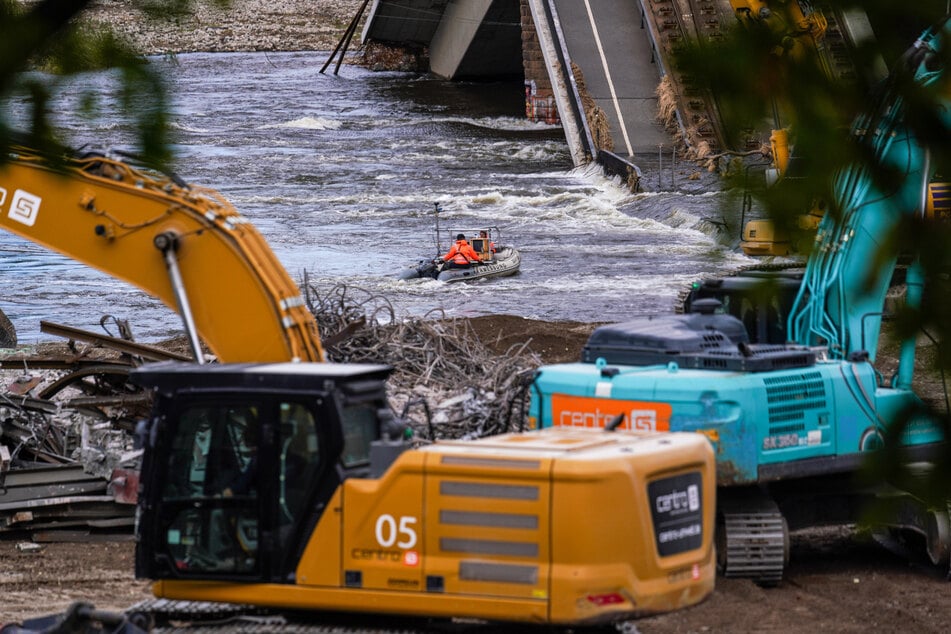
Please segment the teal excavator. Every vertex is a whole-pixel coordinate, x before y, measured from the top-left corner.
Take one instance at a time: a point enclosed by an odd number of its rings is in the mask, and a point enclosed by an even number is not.
[[[701,432],[713,443],[717,457],[719,566],[724,575],[750,577],[767,586],[780,581],[789,557],[789,530],[828,524],[848,524],[863,520],[872,503],[887,497],[896,516],[883,518],[884,527],[921,534],[932,562],[946,567],[951,549],[948,504],[930,506],[920,498],[881,482],[870,488],[860,477],[870,455],[893,449],[892,435],[906,467],[926,474],[945,447],[945,430],[911,389],[914,343],[903,346],[898,373],[886,382],[874,366],[884,301],[899,254],[888,252],[888,240],[904,217],[923,213],[934,168],[929,155],[912,132],[896,83],[910,76],[923,91],[942,91],[949,78],[943,66],[951,21],[924,32],[888,77],[878,100],[851,128],[851,140],[899,177],[883,185],[866,166],[852,165],[834,176],[835,212],[824,215],[803,278],[779,286],[788,297],[773,297],[760,316],[780,332],[751,339],[751,325],[736,316],[739,296],[729,294],[693,301],[693,313],[643,318],[597,328],[584,347],[581,362],[542,366],[533,381],[529,423],[538,426],[616,426],[623,428]],[[914,306],[922,296],[921,272],[913,265],[907,271],[907,302]],[[951,112],[944,108],[935,113],[945,128],[951,127]]]

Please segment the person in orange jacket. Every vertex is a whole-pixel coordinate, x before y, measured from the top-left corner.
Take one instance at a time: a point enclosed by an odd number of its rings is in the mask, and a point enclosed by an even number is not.
[[[489,243],[489,249],[491,253],[496,253],[497,251],[495,242],[491,241]],[[480,233],[480,238],[488,240],[488,232],[483,229]]]
[[[480,259],[478,254],[467,241],[464,234],[461,233],[457,235],[455,243],[445,255],[439,258],[446,263],[446,268],[467,268],[472,264],[479,263]]]

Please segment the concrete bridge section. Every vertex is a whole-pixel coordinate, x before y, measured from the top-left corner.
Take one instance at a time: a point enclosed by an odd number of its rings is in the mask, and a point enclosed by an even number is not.
[[[660,148],[674,146],[674,141],[657,119],[658,103],[656,91],[662,72],[658,57],[655,53],[649,31],[644,28],[640,0],[526,0],[530,8],[540,47],[543,53],[566,135],[576,166],[592,159],[602,164],[608,172],[623,176],[634,189],[641,185],[643,161],[653,164]],[[591,130],[592,121],[606,120],[609,128],[607,142]]]
[[[630,0],[551,0],[546,2],[557,15],[570,58],[581,70],[587,91],[610,122],[610,135],[613,141],[615,154],[631,158],[638,154],[656,153],[658,146],[671,144],[671,138],[657,121],[657,97],[655,92],[661,77],[659,67],[655,63],[648,31],[643,28],[639,2]]]
[[[641,28],[640,0],[450,0],[374,0],[363,30],[362,42],[375,41],[410,47],[428,47],[430,72],[447,79],[495,78],[504,75],[524,75],[522,8],[527,4],[545,59],[545,65],[557,108],[576,166],[594,160],[621,161],[620,171],[637,173],[637,169],[631,162],[638,153],[655,153],[658,147],[673,142],[656,121],[657,99],[654,92],[659,80],[658,66],[654,62],[648,32]],[[608,119],[614,151],[605,155],[595,147],[585,114],[582,95],[572,71],[573,64],[580,68],[588,94]]]
[[[430,72],[446,79],[466,79],[521,75],[523,71],[520,13],[518,0],[374,0],[363,30],[361,39],[429,48]]]
[[[661,172],[664,160],[681,141],[702,154],[712,155],[724,148],[747,149],[763,146],[760,131],[742,140],[724,130],[715,94],[664,67],[680,41],[712,41],[737,24],[733,0],[374,0],[363,33],[363,40],[428,49],[431,72],[446,79],[472,79],[522,75],[526,82],[526,115],[562,124],[575,166],[596,160],[609,171],[626,176],[632,184],[641,183],[642,170]],[[849,53],[856,41],[872,36],[863,12],[847,14],[829,11],[824,19],[828,27],[816,50],[827,57],[830,76],[845,76],[851,67]],[[676,104],[677,140],[659,123],[657,88],[664,78]],[[604,142],[602,122],[606,122],[609,140]]]

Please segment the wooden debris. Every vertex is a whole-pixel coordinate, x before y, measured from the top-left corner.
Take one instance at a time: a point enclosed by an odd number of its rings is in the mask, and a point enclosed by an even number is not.
[[[0,369],[16,376],[4,376],[1,385],[29,386],[0,395],[0,535],[30,533],[32,541],[93,540],[105,535],[129,536],[133,523],[141,452],[132,449],[133,422],[147,412],[150,397],[127,383],[129,371],[145,359],[176,359],[181,355],[161,352],[160,348],[53,324],[45,329],[86,344],[87,348],[73,346],[70,354],[51,357],[0,356]],[[317,320],[330,361],[386,364],[395,367],[388,385],[392,408],[412,426],[420,443],[447,438],[473,438],[521,428],[526,406],[526,386],[541,360],[522,343],[497,356],[479,339],[467,320],[446,318],[439,310],[420,319],[400,320],[388,299],[342,283],[322,292],[305,280],[304,295]]]
[[[385,363],[394,367],[388,390],[394,411],[402,413],[417,433],[430,440],[445,438],[472,438],[495,434],[521,427],[526,396],[525,387],[541,360],[536,354],[527,350],[528,341],[512,347],[502,356],[494,354],[464,319],[450,319],[437,312],[428,314],[421,319],[399,320],[389,299],[342,283],[324,292],[308,284],[305,277],[304,296],[323,333],[337,333],[360,319],[366,320],[363,328],[352,331],[352,336],[325,349],[330,360],[341,362]]]

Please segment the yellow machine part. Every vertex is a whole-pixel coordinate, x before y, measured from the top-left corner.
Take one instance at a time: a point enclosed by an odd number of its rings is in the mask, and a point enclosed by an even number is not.
[[[748,221],[743,229],[743,239],[740,245],[745,254],[755,256],[775,255],[780,256],[788,255],[791,251],[791,245],[788,236],[776,226],[772,220],[766,219]]]
[[[257,230],[216,191],[182,185],[161,174],[147,172],[100,155],[65,159],[63,165],[54,165],[22,147],[0,167],[0,227],[127,282],[160,299],[174,311],[179,308],[162,252],[153,243],[159,234],[172,234],[178,238],[177,260],[198,333],[221,361],[321,361],[323,357],[315,320],[302,299],[299,290]]]
[[[805,245],[799,244],[794,249],[788,236],[769,219],[749,220],[744,227],[740,246],[744,253],[751,256],[788,255],[794,251],[802,251]],[[925,214],[926,218],[942,221],[951,220],[951,183],[943,182],[931,182],[928,187]],[[815,234],[825,213],[825,208],[821,201],[814,201],[813,207],[808,214],[802,214],[797,217],[797,226],[804,234]]]
[[[729,0],[740,22],[761,22],[767,24],[775,33],[780,43],[775,52],[778,55],[802,56],[807,50],[818,50],[828,29],[828,20],[821,11],[812,7],[806,13],[802,4],[798,2],[755,0]]]
[[[784,174],[788,168],[790,157],[790,152],[788,134],[788,130],[784,129],[774,129],[771,134],[770,139],[770,143],[773,163],[781,176]]]
[[[746,11],[759,16],[761,9],[768,7],[768,3],[764,0],[731,0],[730,4],[733,7],[734,11]]]
[[[336,492],[307,545],[297,570],[296,585],[160,581],[153,586],[157,596],[175,599],[225,601],[283,608],[386,613],[431,617],[456,617],[557,624],[589,624],[672,610],[699,603],[714,590],[715,469],[712,447],[703,435],[614,432],[554,428],[469,442],[445,442],[403,454],[381,479],[347,480]]]
[[[951,220],[951,183],[941,182],[936,182],[929,185],[927,197],[926,210],[926,217],[935,219],[941,221],[946,221]]]

